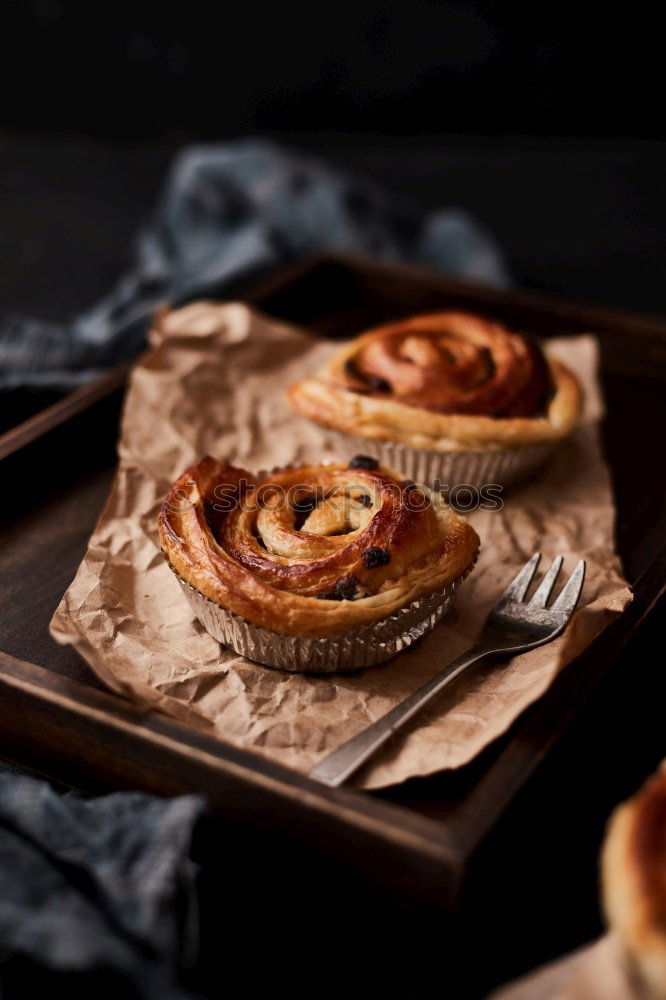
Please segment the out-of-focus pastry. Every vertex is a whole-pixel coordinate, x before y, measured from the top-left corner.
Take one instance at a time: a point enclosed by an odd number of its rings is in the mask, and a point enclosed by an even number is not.
[[[415,316],[370,330],[344,345],[321,370],[289,387],[288,400],[299,413],[339,433],[338,443],[346,455],[362,450],[414,480],[431,485],[498,483],[507,486],[528,477],[548,458],[554,447],[574,429],[580,415],[582,395],[578,380],[563,364],[548,355],[536,341],[491,319],[459,312],[441,312]]]
[[[656,775],[650,778],[636,795],[616,809],[610,820],[602,857],[602,878],[604,907],[610,927],[618,936],[647,996],[661,1000],[666,999],[666,764]]]

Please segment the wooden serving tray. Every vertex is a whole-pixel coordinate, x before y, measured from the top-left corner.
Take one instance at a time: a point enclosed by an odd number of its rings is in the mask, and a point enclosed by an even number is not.
[[[578,306],[524,291],[502,292],[455,281],[421,269],[329,256],[287,268],[243,296],[271,315],[306,325],[321,336],[343,336],[401,314],[441,307],[463,308],[489,313],[543,336],[595,331],[602,345],[602,381],[609,412],[603,427],[605,451],[612,471],[618,513],[616,542],[635,597],[627,611],[576,661],[567,668],[546,695],[517,721],[510,731],[467,767],[378,792],[326,789],[303,776],[159,714],[147,712],[105,690],[73,650],[57,646],[48,636],[48,622],[78,565],[113,480],[118,421],[127,369],[119,369],[69,396],[0,437],[2,493],[0,568],[0,755],[82,790],[136,787],[167,795],[195,791],[206,795],[212,812],[250,831],[270,830],[272,837],[304,846],[373,882],[440,909],[454,907],[467,865],[476,849],[529,776],[590,697],[609,666],[663,593],[666,561],[663,477],[654,430],[662,427],[663,395],[661,379],[666,368],[666,321]]]

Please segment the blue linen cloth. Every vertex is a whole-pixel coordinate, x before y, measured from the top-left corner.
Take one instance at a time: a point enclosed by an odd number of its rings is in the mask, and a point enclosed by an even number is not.
[[[132,996],[177,1000],[188,995],[178,984],[178,970],[187,969],[197,958],[198,922],[195,878],[197,870],[189,856],[194,825],[203,811],[203,800],[193,795],[166,800],[136,792],[124,792],[87,799],[73,793],[59,794],[46,783],[0,765],[0,996],[12,962],[21,961],[21,982],[30,982],[30,968],[64,976],[103,974],[108,983],[113,974],[132,984]]]
[[[67,327],[26,317],[6,317],[0,324],[0,389],[27,388],[72,389],[135,354],[142,348],[151,311],[160,303],[179,304],[197,297],[223,295],[237,284],[297,259],[326,252],[347,252],[392,261],[409,261],[489,284],[502,285],[508,282],[503,256],[489,233],[461,209],[452,208],[427,214],[401,204],[373,184],[338,173],[306,157],[286,151],[266,141],[248,140],[234,143],[187,148],[175,158],[150,224],[139,236],[135,264],[109,295]]]

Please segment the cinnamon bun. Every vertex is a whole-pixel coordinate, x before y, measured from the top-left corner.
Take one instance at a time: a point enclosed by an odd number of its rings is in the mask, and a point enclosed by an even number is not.
[[[161,507],[158,522],[161,547],[203,624],[219,639],[252,658],[288,669],[346,669],[387,659],[432,627],[444,612],[453,590],[474,564],[480,540],[471,526],[425,489],[403,481],[365,455],[350,462],[286,468],[260,477],[207,456],[174,482]]]
[[[608,922],[621,941],[632,969],[643,988],[642,995],[662,999],[666,997],[666,764],[659,773],[650,778],[636,795],[616,809],[610,821],[602,855],[602,874],[604,905]]]
[[[310,419],[341,433],[349,449],[358,450],[359,439],[372,442],[372,453],[405,474],[431,482],[437,476],[459,475],[458,482],[485,481],[495,468],[508,483],[533,470],[575,426],[581,409],[581,391],[575,376],[561,363],[545,355],[538,344],[490,319],[463,313],[442,312],[421,315],[375,328],[346,344],[320,372],[291,386],[287,396],[293,408]]]

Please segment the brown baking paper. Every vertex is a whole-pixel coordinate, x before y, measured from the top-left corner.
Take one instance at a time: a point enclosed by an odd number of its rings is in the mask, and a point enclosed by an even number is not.
[[[612,932],[556,961],[548,964],[491,994],[488,1000],[646,1000],[647,993],[631,965],[617,936]]]
[[[102,680],[115,690],[199,726],[212,727],[219,736],[302,771],[391,708],[471,644],[490,605],[524,561],[537,549],[548,559],[562,552],[568,572],[580,556],[588,561],[581,607],[563,638],[498,666],[474,669],[435,701],[356,781],[365,788],[379,787],[466,763],[501,733],[548,688],[555,676],[628,604],[630,596],[613,551],[613,509],[609,477],[599,451],[598,428],[601,406],[596,380],[596,345],[592,336],[553,342],[553,350],[577,372],[586,388],[585,421],[539,482],[509,496],[501,512],[476,512],[470,517],[483,541],[478,566],[460,589],[452,613],[419,644],[386,664],[348,675],[311,676],[282,673],[247,661],[219,645],[198,624],[159,549],[155,517],[168,486],[187,466],[208,453],[256,471],[290,463],[336,458],[326,432],[288,410],[283,389],[298,377],[319,367],[335,347],[291,326],[268,320],[241,304],[214,305],[197,303],[169,315],[154,339],[154,349],[134,370],[127,395],[119,443],[120,465],[114,488],[77,574],[55,614],[51,628],[58,642],[73,644]]]

